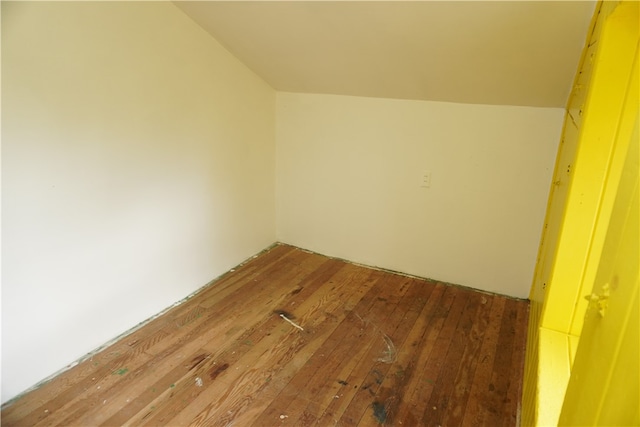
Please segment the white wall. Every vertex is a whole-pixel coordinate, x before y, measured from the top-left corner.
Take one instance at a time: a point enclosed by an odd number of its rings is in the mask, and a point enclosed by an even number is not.
[[[474,105],[304,94],[277,93],[277,226],[278,240],[330,255],[372,265],[526,299],[530,288],[564,112],[558,109]],[[420,188],[422,172],[426,170],[432,173],[430,188]]]
[[[275,92],[169,2],[68,2],[60,3],[2,2],[2,402],[204,285],[212,279],[275,241]]]

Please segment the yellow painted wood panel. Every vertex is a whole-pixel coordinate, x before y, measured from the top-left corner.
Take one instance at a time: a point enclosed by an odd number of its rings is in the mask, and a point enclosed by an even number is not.
[[[620,181],[625,167],[625,154],[627,145],[633,140],[632,135],[638,114],[639,97],[638,78],[638,13],[637,4],[625,6],[619,10],[620,14],[611,15],[611,24],[616,26],[604,37],[616,37],[608,43],[608,47],[617,51],[621,46],[626,49],[610,56],[612,61],[624,58],[621,68],[628,65],[630,57],[633,64],[627,85],[622,111],[614,137],[615,141],[611,158],[607,168],[607,174],[604,191],[599,204],[592,245],[585,269],[584,279],[568,333],[580,336],[588,303],[584,297],[589,294],[598,269],[601,262],[599,259],[606,237],[612,231],[606,226],[612,215],[616,193],[616,187]],[[603,76],[605,88],[610,79]],[[635,57],[631,47],[635,40]],[[622,37],[628,43],[618,43]],[[616,97],[613,102],[617,102],[621,97]],[[614,29],[618,30],[619,34],[614,34]],[[603,104],[605,99],[599,99]]]
[[[589,256],[598,260],[604,237],[596,232],[597,219],[601,209],[611,208],[602,204],[605,182],[609,170],[613,148],[612,142],[616,134],[633,62],[637,39],[631,34],[619,37],[613,33],[618,27],[608,22],[603,28],[595,61],[592,82],[589,89],[583,126],[580,130],[578,151],[574,174],[569,193],[553,269],[549,282],[543,311],[542,326],[562,332],[579,335],[579,331],[570,329],[576,317],[573,309],[578,308],[580,319],[584,312],[583,296],[590,294],[595,272],[587,266]],[[609,42],[610,48],[605,48]]]
[[[563,214],[566,206],[566,200],[572,175],[572,166],[575,160],[578,142],[578,131],[572,119],[567,116],[564,125],[563,135],[558,152],[554,177],[551,191],[554,195],[550,198],[547,213],[547,218],[540,247],[541,256],[538,262],[536,276],[538,284],[532,287],[529,323],[527,338],[527,349],[525,367],[525,378],[532,379],[524,382],[523,403],[523,420],[534,420],[537,399],[539,355],[538,342],[543,339],[540,335],[540,322],[547,283],[552,270],[555,252],[562,225]],[[565,386],[568,379],[568,370],[566,377],[563,377]],[[556,420],[560,406],[558,406],[555,416]],[[557,348],[548,345],[546,349]]]
[[[581,63],[572,92],[570,96],[567,110],[575,125],[579,128],[581,125],[586,101],[586,97],[591,79],[599,40],[603,25],[606,18],[617,5],[620,1],[605,1],[597,8],[592,25],[592,29],[588,38],[588,42],[583,53]]]
[[[572,120],[576,127],[580,127],[584,111],[586,99],[593,69],[593,63],[598,46],[597,39],[590,40],[586,49],[585,60],[581,69],[577,77],[577,81],[573,88],[570,98],[568,112]]]
[[[624,3],[615,10],[604,27],[601,50],[606,65],[596,77],[603,88],[609,87],[613,79],[627,77],[624,81],[624,89],[618,94],[602,90],[597,99],[601,115],[606,108],[617,112],[621,97],[623,102],[616,120],[608,123],[589,119],[585,120],[585,129],[601,136],[603,131],[598,127],[611,126],[614,122],[616,127],[611,143],[608,139],[598,139],[601,144],[610,144],[612,154],[603,183],[603,192],[599,204],[591,246],[585,268],[584,283],[592,288],[590,301],[581,302],[583,306],[589,305],[583,327],[581,318],[575,313],[574,323],[580,323],[580,339],[560,418],[560,425],[637,425],[639,418],[638,413],[640,380],[638,376],[639,350],[638,288],[640,256],[639,246],[640,226],[639,184],[640,138],[638,134],[639,92],[640,73],[638,64],[640,32],[638,3]],[[586,126],[593,124],[593,129]]]
[[[543,404],[538,405],[537,414],[537,425],[544,426],[550,426],[557,425],[567,384],[569,380],[571,370],[569,352],[569,340],[566,334],[543,328],[541,328],[539,341],[540,349],[540,362],[545,368],[540,371],[538,380],[540,390],[545,392],[545,396],[539,396]]]
[[[638,384],[640,380],[640,375],[638,369],[639,351],[638,347],[639,337],[637,324],[640,319],[638,293],[638,282],[636,282],[636,291],[632,303],[632,310],[621,341],[617,359],[614,364],[606,394],[602,393],[604,397],[611,396],[602,402],[602,408],[597,422],[601,425],[640,425],[640,394]]]
[[[619,186],[607,237],[594,288],[598,301],[593,301],[586,318],[560,421],[561,425],[638,425],[639,419],[638,411],[640,400],[638,367],[640,359],[639,346],[639,312],[638,308],[639,266],[640,253],[638,237],[640,233],[639,176],[638,169],[639,149],[637,107],[636,103],[635,114],[635,131],[627,153],[623,176]]]
[[[568,106],[563,137],[559,149],[535,275],[530,295],[532,302],[528,336],[523,401],[522,425],[542,425],[555,424],[566,387],[572,365],[579,362],[580,336],[588,303],[584,296],[591,294],[607,239],[611,239],[608,226],[622,173],[627,144],[632,140],[633,123],[623,119],[623,110],[630,117],[637,118],[638,94],[637,82],[638,70],[632,70],[638,47],[638,2],[599,2],[589,38]],[[618,367],[638,360],[636,347],[620,344],[619,360]],[[610,393],[620,388],[624,376],[615,368],[609,375]],[[609,414],[617,413],[620,407],[603,404],[600,419],[605,420]],[[638,337],[637,328],[629,333],[626,328],[611,336]],[[633,391],[626,393],[637,408],[640,403]],[[592,369],[601,369],[596,360],[589,360]],[[596,419],[592,417],[587,424],[594,424]],[[637,229],[633,237],[638,241]]]
[[[530,296],[530,312],[528,328],[522,403],[522,425],[536,425],[538,416],[538,407],[540,350],[539,346],[543,307],[546,297],[546,293],[556,254],[566,206],[569,187],[572,175],[572,166],[576,156],[578,144],[578,128],[575,121],[567,111],[565,118],[562,138],[559,145],[547,209]],[[567,106],[567,110],[573,105],[582,108],[582,101],[586,98],[587,88],[591,75],[591,60],[586,59],[588,49],[584,48],[573,90]],[[591,45],[595,47],[604,18],[608,15],[610,7],[618,2],[610,2],[606,4],[601,1],[596,7],[587,39],[587,46]],[[583,87],[578,87],[578,80]]]

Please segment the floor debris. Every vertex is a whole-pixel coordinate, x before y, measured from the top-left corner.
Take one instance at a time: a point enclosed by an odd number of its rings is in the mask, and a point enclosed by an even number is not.
[[[302,327],[291,320],[289,319],[291,318],[287,317],[286,313],[282,311],[277,312],[277,314],[287,322],[296,328],[302,331],[304,331],[303,327]]]

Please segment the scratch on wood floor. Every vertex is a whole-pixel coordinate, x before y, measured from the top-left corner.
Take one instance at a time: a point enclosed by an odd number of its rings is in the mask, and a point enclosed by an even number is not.
[[[381,334],[386,345],[387,349],[383,353],[383,357],[376,359],[378,361],[384,363],[390,364],[395,362],[397,355],[397,351],[395,346],[393,342],[389,336],[384,333],[375,325],[373,325],[374,329]],[[353,313],[363,324],[367,325],[369,322],[362,318],[358,313]]]
[[[384,356],[376,360],[378,361],[389,364],[393,363],[396,359],[397,353],[396,347],[390,337],[383,333],[383,338],[388,349],[384,352]]]

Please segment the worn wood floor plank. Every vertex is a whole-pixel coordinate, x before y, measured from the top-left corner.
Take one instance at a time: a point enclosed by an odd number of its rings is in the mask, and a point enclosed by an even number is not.
[[[2,426],[128,425],[259,426],[374,426],[461,425],[518,426],[522,383],[528,302],[371,269],[304,251],[288,245],[277,245],[217,279],[214,284],[37,389],[1,409]]]
[[[341,340],[326,359],[323,365],[309,381],[312,385],[306,389],[305,400],[306,406],[301,413],[298,425],[306,425],[308,421],[318,419],[329,405],[335,400],[347,401],[352,398],[351,390],[357,389],[357,383],[351,388],[342,391],[343,386],[350,384],[341,378],[351,373],[354,368],[368,363],[372,364],[375,360],[361,360],[366,350],[371,351],[372,346],[381,344],[385,346],[389,343],[393,345],[377,325],[372,322],[368,322],[358,314],[355,315],[362,324],[352,324],[353,335]],[[386,306],[390,295],[386,297],[379,293],[373,306],[367,311],[371,313],[376,311],[376,306]],[[381,351],[379,358],[395,358],[395,348],[392,348],[393,352],[389,353],[391,347],[385,347]],[[395,293],[394,288],[390,283],[385,283],[386,290]],[[356,360],[360,360],[360,364],[351,364],[352,355],[355,355]],[[340,376],[336,375],[342,372]]]
[[[371,312],[365,317],[365,321],[369,321],[374,324],[380,335],[365,357],[365,363],[359,365],[353,373],[350,383],[354,383],[359,386],[353,398],[340,418],[340,422],[349,425],[356,425],[369,409],[372,415],[376,408],[371,398],[376,394],[389,370],[389,364],[395,361],[397,357],[397,350],[394,343],[403,342],[410,329],[406,322],[402,322],[406,313],[412,305],[426,303],[417,298],[419,294],[421,286],[411,286],[415,284],[412,280],[403,280],[397,293],[402,295],[395,303],[395,298],[388,300],[385,305],[395,305],[394,310],[389,310],[386,306],[382,316],[377,316]]]
[[[328,278],[345,266],[330,259],[325,261],[309,273],[304,273],[298,278],[286,277],[287,286],[281,286],[281,290],[263,287],[261,290],[269,289],[269,293],[262,293],[262,301],[254,305],[248,304],[247,309],[240,312],[235,321],[236,325],[226,325],[227,332],[212,335],[206,340],[201,340],[203,347],[210,356],[202,369],[204,373],[199,377],[203,381],[204,395],[195,399],[185,399],[181,394],[184,387],[193,388],[192,382],[188,381],[168,396],[172,403],[161,405],[159,412],[145,421],[150,425],[168,422],[173,417],[181,413],[199,412],[198,405],[202,406],[200,410],[209,403],[208,396],[212,393],[221,393],[220,387],[224,387],[229,382],[227,368],[232,371],[240,369],[236,364],[248,352],[264,351],[265,346],[273,345],[276,336],[271,336],[276,327],[282,327],[283,320],[273,313],[284,298],[294,296],[303,292],[299,285],[305,282],[305,288],[310,289],[327,282]],[[252,301],[252,295],[239,295],[238,299]],[[223,301],[210,307],[219,312],[223,305]],[[247,294],[255,294],[255,289],[247,288]],[[310,255],[300,251],[301,256],[311,259]],[[274,299],[273,294],[279,291],[279,296]],[[188,389],[185,393],[192,393]]]
[[[516,333],[517,307],[517,302],[513,300],[507,300],[505,306],[505,310],[502,321],[496,354],[489,387],[489,393],[486,394],[488,411],[485,412],[484,416],[483,425],[488,426],[493,426],[500,425],[504,419],[503,410],[502,410],[507,403],[507,394],[512,379],[509,373],[510,369],[505,369],[505,366],[511,366],[511,362],[516,343],[515,337]]]
[[[309,341],[313,342],[324,335],[323,330],[328,327],[333,329],[337,324],[337,315],[326,316],[332,312],[328,304],[323,303],[323,301],[334,304],[334,301],[343,301],[337,296],[341,293],[342,286],[337,287],[333,282],[342,283],[348,283],[345,279],[351,275],[353,269],[347,268],[337,272],[334,280],[328,277],[319,281],[323,283],[312,295],[297,306],[296,310],[302,313],[315,312],[319,314],[308,319],[301,317],[299,321],[305,328],[304,335],[311,334],[312,339]],[[277,325],[284,331],[288,331],[293,328],[276,315],[271,315],[271,310],[268,310],[269,315],[275,320]],[[203,410],[208,413],[201,416],[205,419],[215,416],[220,410],[208,404],[209,409]],[[298,357],[306,352],[302,348],[297,353]],[[303,288],[314,290],[315,286],[309,286],[305,285]],[[242,411],[233,410],[233,414],[240,414]],[[303,291],[295,295],[299,296]],[[319,307],[325,308],[319,311]],[[300,344],[306,346],[306,342]],[[269,339],[274,337],[270,334]],[[252,397],[256,394],[254,390]],[[225,417],[215,417],[221,419]],[[277,375],[281,378],[282,374]],[[353,292],[354,288],[349,292]],[[295,316],[294,312],[291,316]],[[285,303],[285,306],[290,305]]]
[[[443,412],[441,425],[461,425],[466,408],[473,379],[479,358],[479,354],[485,333],[489,320],[492,304],[495,300],[494,298],[490,299],[484,296],[481,296],[476,316],[472,319],[469,334],[465,338],[465,347],[459,368],[453,384],[453,391],[450,398],[452,405]]]
[[[428,299],[409,336],[404,350],[398,353],[398,362],[404,371],[404,389],[397,391],[401,396],[394,405],[386,409],[390,424],[395,422],[401,423],[408,409],[410,402],[410,398],[418,387],[419,381],[421,381],[424,364],[429,355],[429,351],[423,351],[430,348],[429,342],[429,338],[437,335],[429,332],[440,331],[434,319],[434,315],[438,306],[442,305],[442,297],[445,289],[443,285],[436,284]],[[394,387],[383,383],[384,387]]]
[[[484,398],[490,387],[491,375],[494,364],[495,355],[498,350],[498,338],[504,310],[506,299],[502,298],[494,298],[490,313],[487,327],[480,352],[476,362],[476,369],[470,387],[469,395],[462,424],[464,426],[477,426],[482,424],[482,418],[484,413],[488,409],[484,402]]]
[[[411,328],[403,341],[398,342],[396,356],[393,360],[389,360],[389,368],[377,392],[372,397],[368,415],[363,416],[360,421],[360,425],[368,425],[374,421],[379,424],[394,425],[398,409],[411,380],[414,376],[414,371],[418,345],[424,334],[427,325],[425,321],[428,317],[428,313],[433,309],[433,303],[429,303],[436,287],[435,283],[423,282],[414,284],[421,292],[414,297],[416,303],[409,308],[403,320],[403,325]]]
[[[446,323],[457,323],[456,313],[460,312],[459,304],[466,304],[466,299],[458,298],[461,290],[456,288],[447,287],[435,310],[431,319],[431,325],[421,350],[417,365],[418,379],[413,390],[409,390],[404,400],[408,403],[398,411],[401,416],[397,417],[399,423],[406,425],[419,425],[439,375],[442,361],[450,345],[451,327]],[[454,306],[455,302],[459,306]],[[452,312],[452,316],[447,315]]]
[[[515,337],[510,369],[511,372],[524,372],[524,359],[522,355],[526,348],[526,342],[527,336],[519,332],[523,330],[528,330],[529,306],[524,304],[517,304],[517,320],[514,326],[514,333]],[[503,408],[501,418],[501,425],[506,427],[514,425],[520,425],[521,399],[523,392],[523,382],[518,378],[510,378],[509,387],[507,391],[507,401]]]
[[[295,310],[300,313],[315,313],[315,315],[292,316],[304,326],[304,331],[297,331],[292,326],[275,316],[281,330],[298,332],[305,338],[297,345],[295,350],[291,352],[279,362],[278,377],[282,378],[283,371],[293,362],[295,358],[307,354],[312,354],[307,347],[311,343],[317,343],[324,340],[327,336],[335,330],[346,314],[335,311],[341,304],[342,298],[349,299],[349,294],[353,293],[354,289],[348,290],[343,288],[342,284],[349,283],[349,279],[354,273],[359,274],[368,272],[347,268],[341,270],[335,275],[333,280],[329,280],[301,304]],[[237,393],[243,396],[253,396],[259,391],[264,391],[270,384],[265,384],[258,387],[254,384],[248,384]],[[219,411],[223,415],[211,413],[203,420],[215,418],[214,425],[225,425],[229,409],[225,408],[227,412]],[[231,409],[234,416],[240,415],[246,411],[247,407]],[[234,388],[242,387],[241,383],[235,382]]]
[[[466,360],[463,356],[467,345],[471,342],[469,335],[478,310],[482,305],[480,304],[482,295],[473,293],[469,296],[455,331],[453,339],[446,357],[446,362],[442,367],[438,375],[438,380],[428,403],[426,412],[422,419],[426,423],[437,425],[445,425],[444,420],[447,414],[452,411],[459,410],[458,405],[466,404],[465,402],[461,402],[451,399],[455,389],[456,384],[455,380],[459,371],[465,368],[464,364]]]
[[[306,404],[305,400],[299,401],[310,385],[309,379],[325,364],[326,357],[343,339],[349,328],[340,328],[338,333],[333,332],[311,356],[306,362],[294,375],[278,395],[255,421],[256,425],[270,422],[281,415],[291,418],[295,418]],[[356,314],[359,311],[367,311],[371,305],[378,301],[377,297],[390,291],[382,282],[380,273],[376,272],[372,276],[379,278],[370,283],[372,289],[363,296],[357,295],[360,299],[352,310],[345,311],[345,318],[342,323],[352,324],[359,321]]]

